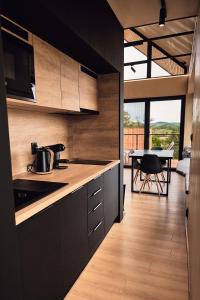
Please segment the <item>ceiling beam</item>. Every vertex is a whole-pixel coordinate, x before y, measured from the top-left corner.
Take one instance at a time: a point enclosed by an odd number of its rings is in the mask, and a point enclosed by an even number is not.
[[[148,40],[153,41],[164,39],[171,38],[172,38],[180,36],[189,35],[194,33],[194,31],[185,31],[187,32],[182,32],[166,35],[162,36],[154,37]]]
[[[154,42],[149,39],[147,39],[147,37],[141,33],[136,29],[135,28],[131,28],[132,31],[139,36],[144,40],[146,40],[152,44],[155,48],[161,52],[166,56],[172,60],[178,65],[182,68],[183,68],[185,73],[187,72],[187,69],[185,65],[177,59],[174,57],[169,53]]]
[[[137,41],[130,42],[124,43],[124,47],[136,46],[141,45],[145,42],[149,41],[153,41],[165,39],[177,37],[182,36],[189,35],[194,33],[194,31],[187,31],[185,32],[181,32],[167,35],[161,36],[150,38],[145,39]]]
[[[146,41],[142,40],[138,40],[140,41],[135,41],[124,43],[124,48],[132,46],[137,46],[141,45]]]
[[[124,66],[136,65],[141,64],[147,63],[148,60],[139,60],[141,61],[136,61],[132,62],[124,63]],[[167,56],[163,57],[155,58],[151,59],[151,61],[157,61],[162,60],[169,59],[169,57],[165,57]],[[181,54],[173,56],[173,57],[177,58],[178,57],[190,56],[192,54],[190,53],[183,53],[185,54]]]

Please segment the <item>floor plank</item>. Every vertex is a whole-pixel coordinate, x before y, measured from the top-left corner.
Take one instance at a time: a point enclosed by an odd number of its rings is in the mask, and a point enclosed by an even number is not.
[[[125,169],[126,196],[125,201],[125,214],[122,223],[114,225],[101,245],[64,300],[175,300],[188,300],[188,287],[187,258],[185,232],[184,223],[185,207],[184,178],[173,172],[168,198],[141,194],[142,195],[130,193],[130,169]]]

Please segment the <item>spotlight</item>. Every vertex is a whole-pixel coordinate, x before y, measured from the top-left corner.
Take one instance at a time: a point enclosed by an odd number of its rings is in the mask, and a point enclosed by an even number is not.
[[[132,65],[131,66],[131,70],[135,73],[136,73],[136,71]]]
[[[166,8],[165,0],[161,0],[160,16],[159,17],[159,26],[161,27],[165,26],[165,18],[167,17],[167,13]]]

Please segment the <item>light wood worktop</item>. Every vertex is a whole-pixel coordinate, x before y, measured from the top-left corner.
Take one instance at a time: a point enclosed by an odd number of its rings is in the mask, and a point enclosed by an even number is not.
[[[48,195],[24,208],[20,210],[15,213],[16,225],[21,223],[47,207],[58,201],[65,196],[69,194],[78,188],[87,183],[96,177],[102,174],[111,168],[120,163],[120,160],[115,160],[110,163],[104,166],[96,165],[89,165],[69,164],[67,169],[63,170],[53,170],[52,174],[44,175],[40,175],[29,173],[24,173],[13,178],[15,179],[19,178],[22,179],[26,179],[42,181],[59,182],[64,183],[68,183],[68,185]]]

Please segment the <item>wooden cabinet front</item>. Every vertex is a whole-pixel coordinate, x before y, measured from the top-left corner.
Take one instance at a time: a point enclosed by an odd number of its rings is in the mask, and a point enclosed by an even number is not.
[[[52,46],[47,43],[39,38],[33,35],[34,57],[35,69],[36,91],[36,95],[37,105],[46,106],[44,107],[60,108],[62,107],[61,98],[60,75],[61,71],[60,58],[60,52]]]
[[[98,111],[98,94],[97,83],[97,79],[87,74],[80,69],[79,74],[79,82],[80,102],[80,108],[82,108],[91,110]]]
[[[78,75],[79,77],[79,64],[68,56],[62,53],[60,53],[61,65],[61,90],[62,104],[62,108],[65,109],[73,111],[80,111],[79,98]]]

